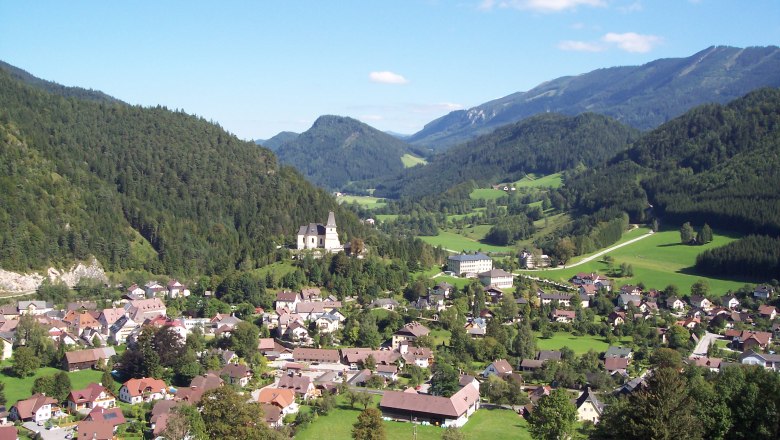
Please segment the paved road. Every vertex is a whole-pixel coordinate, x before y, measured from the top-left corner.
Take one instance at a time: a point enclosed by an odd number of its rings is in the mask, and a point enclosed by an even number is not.
[[[699,356],[707,356],[708,349],[710,345],[715,343],[715,341],[721,338],[720,335],[708,332],[706,332],[704,336],[700,339],[692,353],[690,357]]]

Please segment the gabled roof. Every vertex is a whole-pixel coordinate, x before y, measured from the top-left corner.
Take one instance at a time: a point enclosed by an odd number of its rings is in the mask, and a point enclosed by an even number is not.
[[[398,331],[394,333],[395,335],[410,336],[417,337],[426,335],[430,333],[430,330],[426,327],[418,322],[414,321],[407,324]]]
[[[86,388],[79,390],[74,390],[69,393],[67,400],[78,404],[79,403],[93,402],[100,397],[101,393],[111,394],[109,390],[102,386],[96,383],[90,383]]]
[[[605,358],[614,357],[626,358],[632,355],[632,349],[628,347],[623,347],[609,346],[605,354]]]
[[[471,383],[462,388],[449,398],[445,397],[395,391],[385,391],[380,404],[380,408],[392,411],[404,411],[424,413],[438,415],[444,417],[456,419],[465,414],[469,407],[479,400],[479,390]]]
[[[277,293],[276,298],[277,301],[292,302],[294,302],[299,299],[299,295],[297,292],[289,291],[281,291]]]
[[[505,277],[512,277],[512,274],[509,273],[499,268],[495,268],[489,271],[485,272],[483,272],[478,274],[479,277],[488,277],[492,278]]]
[[[151,392],[161,392],[167,389],[167,386],[164,381],[152,378],[142,378],[138,379],[131,379],[125,382],[122,386],[127,388],[128,394],[132,397],[136,397],[141,395],[148,390]]]
[[[628,365],[628,358],[613,357],[609,357],[604,359],[605,369],[609,372],[627,369]]]
[[[494,368],[499,375],[507,373],[511,373],[513,371],[512,367],[506,359],[501,359],[494,361],[492,364]]]
[[[311,377],[306,376],[290,375],[286,375],[281,378],[278,384],[278,388],[284,388],[289,389],[302,394],[305,394],[313,384]]]
[[[536,360],[544,361],[548,360],[552,360],[556,361],[561,360],[562,356],[562,352],[555,350],[540,350],[536,357]]]
[[[295,402],[295,393],[293,390],[284,388],[264,388],[260,390],[257,400],[260,403],[271,404],[279,407],[280,408],[286,408],[290,405]]]
[[[18,414],[21,419],[27,419],[33,417],[33,414],[45,405],[56,405],[57,403],[56,399],[43,395],[45,394],[37,393],[26,399],[17,401],[15,406]]]
[[[292,351],[293,358],[297,361],[320,362],[338,363],[341,361],[339,350],[333,349],[320,349],[297,347]]]
[[[102,421],[85,421],[78,422],[76,429],[77,429],[77,439],[82,440],[112,440],[114,436],[113,430],[114,426],[110,423]]]
[[[74,351],[65,353],[65,359],[68,364],[73,364],[87,362],[95,362],[101,359],[107,359],[116,354],[114,347],[101,347],[103,348],[98,348]]]
[[[226,375],[233,379],[238,379],[246,377],[250,375],[252,371],[246,365],[230,363],[224,366],[220,371],[220,375]]]
[[[596,411],[600,415],[603,410],[603,405],[597,398],[593,392],[592,392],[589,387],[577,398],[575,405],[579,409],[584,403],[588,402],[592,403]]]
[[[116,407],[108,409],[103,408],[98,406],[93,409],[87,416],[84,420],[98,421],[102,421],[110,423],[114,426],[120,425],[126,422],[120,407]]]

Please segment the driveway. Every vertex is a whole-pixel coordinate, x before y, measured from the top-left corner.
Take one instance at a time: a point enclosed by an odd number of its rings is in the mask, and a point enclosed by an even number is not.
[[[34,433],[39,433],[42,440],[65,440],[74,437],[74,428],[62,428],[56,427],[52,429],[46,429],[45,426],[39,426],[34,422],[26,422],[22,425],[27,429]],[[70,437],[66,437],[69,435],[70,433]]]
[[[695,348],[691,356],[691,357],[698,356],[707,356],[708,349],[710,345],[715,343],[715,341],[721,338],[720,335],[714,333],[706,332],[704,336],[700,339]]]

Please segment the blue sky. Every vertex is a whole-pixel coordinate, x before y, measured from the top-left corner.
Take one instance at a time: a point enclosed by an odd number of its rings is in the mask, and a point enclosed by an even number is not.
[[[515,92],[527,90],[549,79],[619,65],[637,65],[659,58],[689,56],[712,45],[757,46],[780,44],[780,0],[576,0],[278,1],[149,1],[127,2],[87,1],[0,1],[0,58],[37,76],[63,84],[100,90],[132,104],[162,105],[211,119],[244,139],[267,138],[283,130],[303,132],[323,113],[355,117],[379,129],[405,133],[417,132],[426,123],[453,110],[466,108]]]

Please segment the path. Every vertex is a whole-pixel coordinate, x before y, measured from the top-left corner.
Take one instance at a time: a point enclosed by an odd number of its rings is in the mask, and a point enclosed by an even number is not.
[[[0,299],[12,298],[17,297],[25,296],[35,294],[36,292],[37,291],[32,291],[18,292],[12,293],[8,292],[0,291]]]
[[[649,237],[653,235],[654,231],[652,230],[647,233],[643,235],[619,244],[610,247],[594,254],[574,263],[568,265],[564,265],[562,268],[564,269],[578,266],[591,261],[614,250],[628,245],[638,241]],[[546,269],[532,269],[541,271],[548,270]]]
[[[704,336],[700,339],[692,353],[691,357],[698,356],[706,356],[710,345],[713,344],[716,340],[720,339],[720,335],[708,332],[706,332]]]

